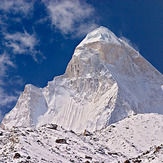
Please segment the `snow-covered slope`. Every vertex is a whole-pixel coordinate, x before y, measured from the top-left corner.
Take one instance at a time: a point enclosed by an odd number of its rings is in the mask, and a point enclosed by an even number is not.
[[[68,65],[65,74],[61,76],[55,77],[53,81],[48,82],[48,85],[44,88],[37,88],[31,85],[27,85],[24,91],[20,97],[14,109],[6,115],[2,122],[1,126],[5,128],[12,128],[12,126],[22,126],[29,127],[36,126],[38,127],[44,124],[51,123],[55,123],[67,129],[71,129],[77,132],[81,132],[85,129],[92,131],[98,130],[105,127],[126,117],[135,113],[150,113],[150,112],[163,114],[163,75],[160,73],[134,49],[125,42],[117,37],[105,27],[101,27],[89,33],[86,37],[76,48],[71,60]]]
[[[150,162],[155,163],[160,163],[163,159],[163,136],[163,115],[153,114],[139,114],[127,118],[108,127],[95,132],[91,133],[86,136],[82,134],[77,134],[72,131],[68,131],[58,126],[57,129],[52,128],[53,125],[47,125],[40,127],[36,129],[22,128],[13,128],[10,130],[0,130],[0,162],[13,162],[17,163],[19,162],[42,163],[46,162],[59,163],[66,163],[70,162],[81,163],[88,161],[90,161],[86,163],[93,162],[115,163],[119,162],[123,162],[128,159],[131,163],[139,162],[148,163]],[[56,140],[61,140],[60,143]]]

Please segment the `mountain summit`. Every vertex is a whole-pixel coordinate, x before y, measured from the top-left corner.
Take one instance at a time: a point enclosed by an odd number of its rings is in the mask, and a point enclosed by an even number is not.
[[[83,46],[85,44],[91,43],[99,41],[104,41],[108,43],[112,43],[115,44],[120,45],[119,39],[116,37],[114,33],[113,33],[108,29],[102,26],[98,28],[89,33],[86,37],[78,46]]]
[[[19,98],[16,105],[5,117],[2,122],[1,126],[5,128],[12,128],[12,126],[33,127],[37,127],[49,123],[55,123],[69,130],[73,130],[77,132],[83,131],[85,129],[92,131],[99,130],[128,116],[140,113],[158,113],[163,114],[163,75],[159,72],[134,49],[127,43],[116,36],[111,31],[104,27],[96,29],[89,33],[86,37],[76,48],[71,60],[68,65],[65,74],[54,78],[53,81],[48,82],[48,85],[44,88],[38,88],[32,85],[26,85],[24,91]]]

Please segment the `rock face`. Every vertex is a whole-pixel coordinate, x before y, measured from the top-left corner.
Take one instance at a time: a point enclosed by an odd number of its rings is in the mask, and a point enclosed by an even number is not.
[[[73,130],[77,132],[84,131],[84,129],[88,129],[89,131],[93,131],[101,129],[130,115],[140,113],[150,113],[150,112],[163,114],[163,75],[159,72],[134,49],[124,41],[118,38],[110,31],[106,27],[101,27],[89,33],[86,37],[76,48],[71,60],[68,65],[65,74],[61,76],[55,77],[53,81],[48,82],[48,85],[44,88],[37,88],[31,85],[26,85],[24,92],[20,96],[16,105],[11,112],[7,114],[2,122],[1,126],[5,128],[10,128],[13,126],[35,127],[49,123],[55,123],[69,130]]]

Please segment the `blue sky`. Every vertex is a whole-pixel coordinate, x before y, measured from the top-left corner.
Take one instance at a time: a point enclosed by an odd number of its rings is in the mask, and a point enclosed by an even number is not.
[[[163,74],[163,1],[161,0],[80,0],[55,0],[51,1],[41,0],[34,1],[26,0],[0,0],[0,120],[3,118],[4,114],[11,110],[15,105],[17,100],[25,85],[29,83],[39,87],[43,87],[56,76],[60,75],[64,73],[67,65],[71,58],[75,48],[88,32],[102,25],[108,28],[118,36],[123,38],[135,48],[153,65]]]

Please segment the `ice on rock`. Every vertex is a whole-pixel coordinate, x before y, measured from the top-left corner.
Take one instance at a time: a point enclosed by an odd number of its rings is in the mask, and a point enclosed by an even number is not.
[[[157,113],[163,113],[163,93],[162,89],[163,81],[163,75],[159,72],[134,49],[129,45],[114,35],[111,31],[104,27],[101,27],[89,33],[86,37],[76,48],[71,60],[68,65],[65,74],[59,77],[55,77],[53,81],[49,82],[45,88],[37,88],[33,86],[29,87],[28,91],[25,90],[21,95],[16,105],[11,112],[7,114],[2,122],[2,127],[10,128],[13,126],[40,126],[47,123],[54,123],[64,127],[64,128],[78,132],[84,131],[86,129],[90,131],[98,130],[105,127],[126,117],[135,113],[148,113],[152,112]]]

